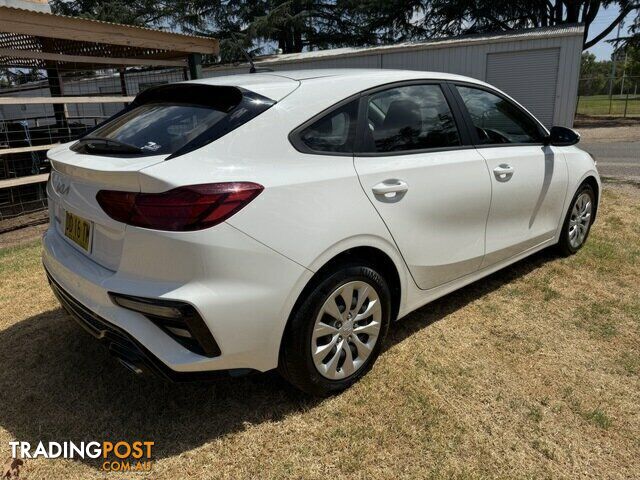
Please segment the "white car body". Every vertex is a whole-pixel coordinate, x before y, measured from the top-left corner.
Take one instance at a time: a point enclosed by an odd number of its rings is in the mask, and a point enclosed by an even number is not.
[[[166,154],[132,159],[75,153],[67,143],[49,151],[53,174],[47,188],[51,222],[44,236],[44,265],[53,281],[77,302],[134,338],[173,372],[182,373],[249,369],[263,372],[277,367],[282,336],[294,305],[316,271],[341,254],[355,248],[375,249],[394,263],[399,283],[398,319],[433,300],[558,242],[563,220],[576,189],[588,178],[599,187],[600,181],[592,157],[574,146],[527,146],[473,147],[390,156],[327,155],[300,153],[287,138],[291,132],[311,118],[348,97],[388,83],[430,80],[480,85],[497,90],[474,79],[441,73],[382,70],[316,70],[242,75],[197,80],[189,83],[238,86],[278,102],[245,124],[201,148],[165,161]],[[161,231],[126,225],[109,217],[95,201],[100,189],[161,192],[185,185],[238,181],[259,183],[265,189],[252,202],[224,222],[207,229],[185,232]],[[222,351],[215,358],[199,355],[179,344],[143,314],[116,305],[108,292],[187,302],[199,312]],[[90,254],[63,236],[66,210],[92,222]],[[409,187],[406,196],[398,202],[382,202],[372,191],[372,187],[390,178],[404,180]],[[499,182],[491,171],[506,162],[516,171],[510,182]]]

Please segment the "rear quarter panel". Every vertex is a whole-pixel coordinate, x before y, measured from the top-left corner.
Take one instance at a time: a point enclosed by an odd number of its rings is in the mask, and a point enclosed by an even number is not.
[[[233,181],[249,181],[259,183],[265,187],[264,191],[246,207],[228,219],[227,223],[311,271],[316,271],[337,254],[355,246],[373,246],[387,253],[396,264],[404,287],[407,280],[405,266],[386,227],[361,189],[351,156],[336,156],[299,153],[288,141],[288,134],[300,124],[349,95],[368,87],[362,84],[347,86],[338,80],[334,82],[324,82],[316,88],[306,89],[304,84],[288,97],[248,123],[202,149],[141,170],[141,191],[159,192],[181,185]]]

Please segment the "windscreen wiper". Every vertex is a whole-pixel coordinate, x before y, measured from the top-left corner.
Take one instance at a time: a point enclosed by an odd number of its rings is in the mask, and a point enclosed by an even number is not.
[[[128,153],[137,154],[147,153],[142,148],[123,142],[117,140],[100,137],[89,136],[81,138],[78,142],[78,144],[84,147],[88,150],[92,152]]]

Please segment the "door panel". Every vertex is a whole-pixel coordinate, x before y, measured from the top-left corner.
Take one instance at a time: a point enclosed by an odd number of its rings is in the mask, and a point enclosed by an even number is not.
[[[485,251],[485,227],[491,199],[491,184],[484,158],[473,148],[457,150],[394,156],[370,157],[355,157],[355,165],[364,191],[388,227],[419,288],[429,289],[473,272],[480,267]],[[381,184],[398,185],[398,193],[374,193],[374,188],[381,189]]]
[[[562,212],[567,183],[567,171],[564,156],[553,147],[543,145],[545,132],[529,114],[505,97],[484,87],[457,85],[456,89],[461,106],[467,114],[479,147],[478,151],[486,160],[492,186],[492,197],[486,232],[486,255],[481,267],[489,266],[518,254],[551,238],[555,235]]]
[[[364,191],[390,231],[418,287],[422,289],[433,288],[475,271],[480,267],[485,251],[485,228],[490,205],[491,183],[485,161],[475,148],[462,146],[468,141],[466,131],[460,129],[461,119],[455,117],[450,105],[456,101],[437,84],[427,83],[392,87],[375,92],[362,99],[359,126],[359,150],[364,153],[355,155],[354,163]]]
[[[549,146],[532,145],[522,146],[485,147],[478,150],[486,160],[490,172],[493,192],[490,213],[487,223],[486,244],[486,256],[482,266],[488,266],[513,256],[552,238],[555,234],[561,217],[567,182],[567,172],[564,156]],[[504,166],[510,166],[512,173],[509,178],[500,177]]]

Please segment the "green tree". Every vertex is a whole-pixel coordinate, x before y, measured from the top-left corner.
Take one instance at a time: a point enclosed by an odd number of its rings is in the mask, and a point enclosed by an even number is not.
[[[495,31],[506,31],[523,28],[542,27],[581,23],[584,24],[583,50],[589,48],[610,34],[629,13],[640,11],[640,1],[636,0],[538,0],[520,1],[498,0],[431,0],[423,20],[426,31],[437,31],[447,35]],[[605,7],[619,7],[619,14],[601,30],[593,31],[592,26],[597,14]]]
[[[582,57],[579,89],[578,93],[582,96],[604,94],[608,92],[608,85],[611,68],[611,61],[608,60],[598,61],[593,53],[583,52]]]
[[[276,48],[288,53],[321,48],[374,45],[409,40],[424,39],[466,34],[583,23],[585,27],[583,47],[587,49],[604,38],[631,12],[640,11],[640,0],[339,0],[177,0],[173,1],[127,0],[50,0],[54,12],[112,21],[142,25],[170,26],[178,30],[203,35],[214,36],[220,39],[223,61],[241,60],[246,50],[256,53],[265,53]],[[619,7],[620,14],[601,30],[593,31],[593,20],[604,7]],[[639,29],[637,20],[632,28]]]
[[[369,0],[364,2],[349,0],[236,0],[213,2],[206,0],[179,0],[180,6],[174,21],[184,30],[203,35],[214,35],[222,40],[222,47],[232,48],[233,38],[245,48],[262,47],[261,51],[278,48],[285,53],[290,53],[313,49],[344,46],[380,44],[382,37],[395,37],[395,31],[412,16],[408,1],[389,1],[407,14],[401,15],[393,22],[387,23],[387,17],[380,14],[382,8],[391,9],[385,2]]]
[[[54,13],[117,23],[144,26],[157,26],[175,16],[176,12],[172,2],[161,2],[148,0],[49,0],[50,7]]]
[[[640,44],[635,43],[627,45],[627,51],[628,55],[626,69],[627,67],[627,75],[638,77],[638,80],[640,80]]]
[[[583,52],[582,57],[579,91],[579,95],[601,95],[609,93],[609,85],[612,69],[612,65],[610,60],[602,60],[598,61],[593,53]],[[620,48],[620,52],[616,54],[617,61],[613,83],[613,91],[619,93],[629,91],[633,94],[636,90],[636,85],[640,86],[640,48],[634,46],[630,44]]]
[[[582,56],[581,65],[581,77],[592,77],[601,75],[608,76],[611,70],[611,60],[602,60],[598,61],[593,53],[587,52],[583,52]]]
[[[629,27],[629,35],[624,39],[624,43],[631,46],[636,48],[640,48],[640,12],[636,12],[636,14]]]

